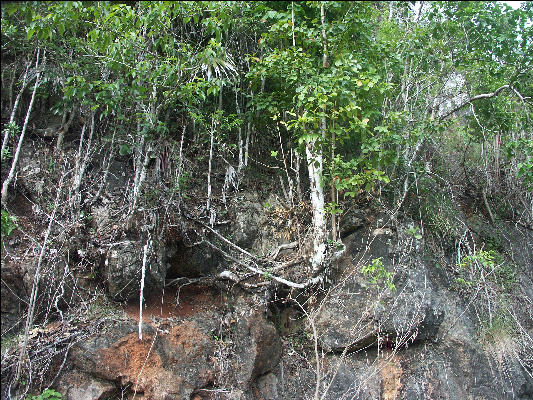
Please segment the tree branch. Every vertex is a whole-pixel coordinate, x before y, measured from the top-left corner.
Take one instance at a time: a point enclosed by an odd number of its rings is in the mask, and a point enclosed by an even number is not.
[[[447,113],[443,116],[439,118],[440,122],[446,118],[472,102],[477,100],[491,98],[496,96],[502,91],[505,89],[512,89],[511,85],[504,85],[492,92],[493,93],[480,94],[473,97],[464,102]]]

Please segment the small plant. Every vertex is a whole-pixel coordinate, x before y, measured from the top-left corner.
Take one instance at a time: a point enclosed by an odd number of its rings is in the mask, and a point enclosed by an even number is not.
[[[7,125],[7,126],[4,131],[5,132],[7,131],[8,136],[12,137],[16,137],[20,130],[19,126],[16,123],[12,122]],[[7,147],[2,150],[1,158],[1,162],[9,159],[12,158],[11,150]]]
[[[461,276],[455,280],[456,282],[465,284],[472,287],[476,282],[487,281],[497,284],[506,290],[511,290],[516,280],[516,271],[513,265],[506,263],[502,255],[498,252],[494,250],[481,250],[469,255],[463,257],[459,265]]]
[[[13,231],[17,228],[17,217],[9,214],[8,212],[3,209],[1,211],[1,232],[2,236],[10,236]]]
[[[345,247],[344,243],[341,241],[336,241],[331,239],[327,239],[327,244],[336,250],[343,250]]]
[[[128,155],[132,154],[132,150],[131,147],[126,144],[121,144],[119,148],[119,153],[121,156]]]
[[[503,310],[500,310],[492,319],[487,321],[483,322],[481,327],[478,332],[481,340],[491,343],[495,343],[500,339],[505,337],[512,336],[515,331],[513,324],[513,322]]]
[[[1,161],[7,160],[12,158],[11,150],[8,148],[6,148],[2,150],[1,157]]]
[[[392,291],[396,290],[396,286],[393,282],[393,278],[392,273],[386,270],[382,261],[382,257],[380,257],[372,260],[370,264],[363,266],[362,271],[363,275],[369,277],[371,283],[375,285],[379,288],[381,283],[383,283]]]
[[[325,212],[330,214],[335,215],[342,214],[343,212],[343,211],[340,207],[339,209],[339,204],[338,204],[334,202],[330,202],[325,205]]]
[[[12,335],[11,336],[5,335],[3,336],[1,340],[1,347],[2,353],[6,352],[10,350],[17,344],[17,340],[16,336]]]
[[[268,271],[265,271],[264,275],[264,279],[267,280],[272,280],[272,272],[270,270],[266,270]]]
[[[60,400],[62,399],[62,395],[58,392],[52,389],[45,389],[41,394],[37,395],[28,396],[25,400],[42,400],[46,399],[53,400]]]
[[[420,232],[419,233],[419,229],[420,228],[412,226],[414,227],[410,227],[406,230],[407,234],[408,234],[418,240],[422,239],[422,236]]]

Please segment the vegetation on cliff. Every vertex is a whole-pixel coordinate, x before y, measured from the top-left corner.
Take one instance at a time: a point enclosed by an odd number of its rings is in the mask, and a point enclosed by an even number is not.
[[[325,282],[346,247],[342,240],[354,231],[348,227],[352,215],[370,204],[393,221],[403,218],[418,221],[407,233],[414,240],[426,239],[441,250],[455,253],[455,288],[485,301],[476,309],[489,326],[500,322],[505,311],[497,297],[508,293],[518,274],[501,253],[505,247],[485,234],[481,250],[456,215],[480,215],[494,226],[508,222],[530,230],[533,226],[533,119],[533,4],[525,2],[517,10],[498,2],[240,2],[71,1],[67,2],[7,2],[2,4],[2,152],[2,261],[27,275],[23,321],[2,329],[2,335],[24,328],[24,340],[16,357],[2,373],[2,386],[30,388],[28,353],[33,325],[61,318],[104,286],[115,300],[141,299],[140,313],[143,309],[143,291],[161,289],[171,281],[198,276],[179,270],[176,254],[199,248],[203,249],[189,258],[202,265],[201,275],[234,282],[249,290],[275,285],[303,292]],[[374,284],[395,289],[391,273],[377,257],[363,268]],[[260,193],[255,201],[242,201],[255,207],[256,217],[240,211],[237,197],[242,191]],[[279,241],[258,240],[257,228],[265,219],[276,227]],[[320,374],[318,365],[315,398],[319,398]],[[82,278],[92,290],[78,290]]]

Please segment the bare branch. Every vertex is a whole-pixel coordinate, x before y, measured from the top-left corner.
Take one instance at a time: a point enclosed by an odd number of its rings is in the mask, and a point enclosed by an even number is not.
[[[465,106],[476,100],[485,99],[491,98],[496,96],[505,89],[510,89],[513,87],[510,85],[504,85],[502,86],[491,93],[480,94],[473,97],[467,100],[447,113],[439,119],[441,121],[459,110]]]

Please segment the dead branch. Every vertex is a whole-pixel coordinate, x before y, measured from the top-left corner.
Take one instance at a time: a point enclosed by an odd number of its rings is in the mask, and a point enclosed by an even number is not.
[[[443,116],[442,116],[438,119],[441,121],[453,114],[465,106],[475,101],[482,99],[486,99],[491,98],[496,96],[505,89],[512,89],[512,85],[503,85],[491,93],[481,94],[475,96],[462,103],[462,104],[454,108]]]
[[[17,366],[15,382],[19,380],[22,370],[22,366],[25,360],[28,341],[31,326],[33,325],[34,319],[34,314],[36,303],[43,258],[45,250],[47,246],[48,238],[55,220],[55,216],[59,205],[59,201],[63,183],[64,175],[62,175],[57,192],[54,209],[50,219],[46,233],[42,244],[40,253],[35,273],[34,278],[26,322],[23,343],[21,349]]]
[[[279,246],[278,247],[275,251],[274,250],[268,258],[269,260],[274,261],[277,257],[279,254],[281,250],[293,249],[298,247],[298,242],[290,242],[292,243],[283,244]]]

